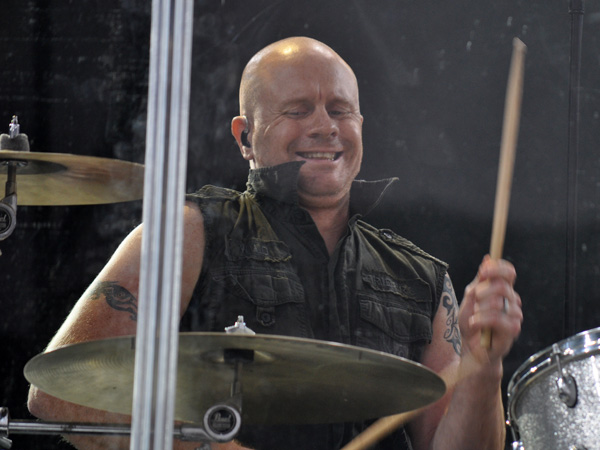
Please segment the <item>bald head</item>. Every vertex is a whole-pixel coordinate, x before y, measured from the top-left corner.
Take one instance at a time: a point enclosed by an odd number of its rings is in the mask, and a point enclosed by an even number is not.
[[[276,42],[263,49],[252,58],[244,71],[240,89],[240,103],[241,115],[232,119],[231,130],[243,157],[248,160],[251,169],[270,167],[294,161],[302,161],[297,187],[299,203],[305,207],[317,210],[332,208],[339,212],[347,207],[351,185],[360,168],[363,153],[362,140],[362,128],[363,118],[360,112],[357,81],[353,72],[337,53],[327,46],[313,39],[296,37]]]
[[[261,96],[262,88],[270,79],[270,74],[275,68],[287,65],[292,67],[296,64],[301,64],[308,59],[320,58],[324,63],[334,64],[344,68],[352,77],[356,85],[356,79],[351,68],[333,49],[319,41],[306,37],[291,37],[273,43],[264,48],[252,57],[244,69],[240,85],[239,98],[241,114],[252,118]]]

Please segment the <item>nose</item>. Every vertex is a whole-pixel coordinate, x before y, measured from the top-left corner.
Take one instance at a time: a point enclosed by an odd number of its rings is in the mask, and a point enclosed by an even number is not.
[[[315,138],[329,138],[336,137],[339,132],[338,122],[333,118],[325,107],[316,107],[311,116],[311,120],[309,132],[309,136]]]

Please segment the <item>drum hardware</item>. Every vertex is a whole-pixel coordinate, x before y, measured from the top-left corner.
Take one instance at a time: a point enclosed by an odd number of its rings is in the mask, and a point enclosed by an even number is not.
[[[18,160],[4,161],[0,160],[1,165],[6,166],[7,176],[7,180],[5,184],[5,197],[0,202],[0,240],[4,240],[11,235],[16,226],[17,199],[16,190],[16,178],[17,168],[26,166],[28,162]],[[12,120],[9,127],[9,135],[2,134],[0,137],[0,150],[11,150],[29,152],[29,144],[27,136],[19,133],[20,127],[17,116],[13,116]]]
[[[521,441],[514,441],[511,446],[512,450],[526,450]],[[587,450],[586,447],[579,447],[572,445],[568,447],[568,450]]]
[[[235,437],[241,428],[242,392],[241,373],[243,366],[254,361],[254,350],[228,348],[223,350],[223,363],[233,367],[234,375],[230,391],[230,398],[223,402],[217,403],[209,407],[203,416],[202,425],[185,423],[174,429],[174,438],[184,441],[213,442],[229,442]],[[9,431],[15,434],[49,434],[60,435],[65,434],[128,435],[132,432],[130,425],[118,424],[100,424],[53,422],[45,422],[25,420],[10,421],[8,408],[2,407],[0,411],[0,449],[8,449],[12,448],[12,442],[8,437]],[[226,328],[226,333],[251,336],[256,333],[247,327],[242,316],[238,316],[237,322],[232,326]],[[199,447],[199,449],[210,448],[209,444]]]
[[[32,420],[11,420],[8,408],[0,406],[0,449],[12,449],[12,441],[9,437],[9,433],[31,435],[55,435],[74,434],[128,436],[132,430],[129,424],[78,423],[62,422],[48,422]],[[183,424],[175,427],[173,437],[183,441],[217,442],[222,443],[231,441],[238,431],[241,425],[241,420],[237,409],[226,403],[212,406],[205,414],[204,427],[198,424]]]
[[[557,344],[553,344],[551,357],[557,365],[559,376],[556,380],[556,384],[558,391],[558,395],[561,401],[570,408],[574,407],[577,401],[577,387],[575,379],[561,366],[560,357],[562,353]]]
[[[203,423],[209,410],[207,429],[227,427],[227,423],[272,424],[313,424],[366,420],[420,408],[440,398],[446,390],[445,384],[437,374],[417,363],[390,354],[343,344],[283,336],[242,333],[180,333],[175,408],[175,419],[186,422]],[[131,414],[135,344],[135,336],[128,336],[69,345],[34,357],[25,365],[24,372],[29,382],[51,395],[82,405],[125,414]],[[225,405],[223,410],[211,409],[214,405]],[[243,318],[237,328],[243,328]]]
[[[106,158],[59,153],[49,153],[31,152],[27,135],[20,132],[18,118],[14,115],[10,127],[10,133],[0,135],[0,176],[6,173],[6,197],[1,203],[5,212],[8,207],[16,211],[17,181],[19,186],[19,204],[23,206],[49,206],[88,205],[121,202],[142,199],[143,193],[144,165],[136,163]]]
[[[13,116],[8,134],[0,134],[0,178],[6,173],[5,196],[0,202],[0,241],[9,237],[13,232],[17,223],[17,179],[19,187],[18,203],[25,206],[74,205],[99,204],[137,200],[142,198],[143,190],[144,167],[140,164],[112,159],[56,153],[31,153],[27,135],[20,132],[20,127],[17,116]]]
[[[508,419],[514,439],[513,450],[545,450],[550,448],[576,450],[596,448],[600,438],[600,429],[595,423],[597,408],[600,400],[600,327],[576,335],[561,341],[533,355],[519,367],[510,379],[507,390],[508,402],[507,411]]]
[[[253,335],[257,334],[254,331],[247,327],[244,321],[244,317],[241,314],[237,319],[233,326],[229,326],[225,328],[225,332],[229,334],[248,334]]]

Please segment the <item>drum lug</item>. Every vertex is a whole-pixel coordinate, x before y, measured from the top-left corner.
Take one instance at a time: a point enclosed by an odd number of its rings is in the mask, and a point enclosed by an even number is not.
[[[575,379],[565,370],[561,367],[560,358],[561,352],[557,344],[552,345],[552,355],[557,365],[560,377],[556,379],[556,384],[559,398],[567,407],[572,408],[574,407],[577,401],[577,385]],[[574,446],[572,450],[577,450]]]

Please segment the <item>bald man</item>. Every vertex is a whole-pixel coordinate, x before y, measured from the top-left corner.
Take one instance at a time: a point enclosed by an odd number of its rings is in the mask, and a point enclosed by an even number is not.
[[[331,48],[313,39],[297,37],[279,41],[258,52],[245,67],[240,88],[240,115],[233,118],[230,128],[243,156],[251,165],[245,193],[207,185],[189,198],[185,210],[185,245],[181,300],[181,331],[221,331],[240,314],[256,333],[296,336],[338,342],[384,351],[422,363],[451,381],[447,394],[406,426],[378,444],[378,449],[503,449],[505,437],[504,414],[501,399],[502,360],[519,334],[522,320],[521,301],[513,287],[516,275],[513,265],[484,258],[473,282],[467,288],[459,310],[446,265],[390,230],[379,230],[362,220],[377,204],[391,180],[372,182],[355,181],[362,159],[362,124],[357,83],[353,71]],[[135,334],[136,325],[130,314],[112,307],[110,286],[119,285],[137,305],[141,225],[127,237],[78,303],[51,342],[48,351],[69,344],[108,337]],[[357,423],[276,427],[243,426],[238,436],[240,443],[213,444],[213,448],[293,449],[329,450],[341,448],[369,424]],[[47,420],[125,422],[129,418],[56,400],[32,386],[28,403],[31,413]],[[128,439],[109,437],[68,437],[80,449],[128,448]],[[490,349],[480,346],[481,330],[492,329],[493,337]],[[194,448],[198,445],[175,441],[175,449]]]

